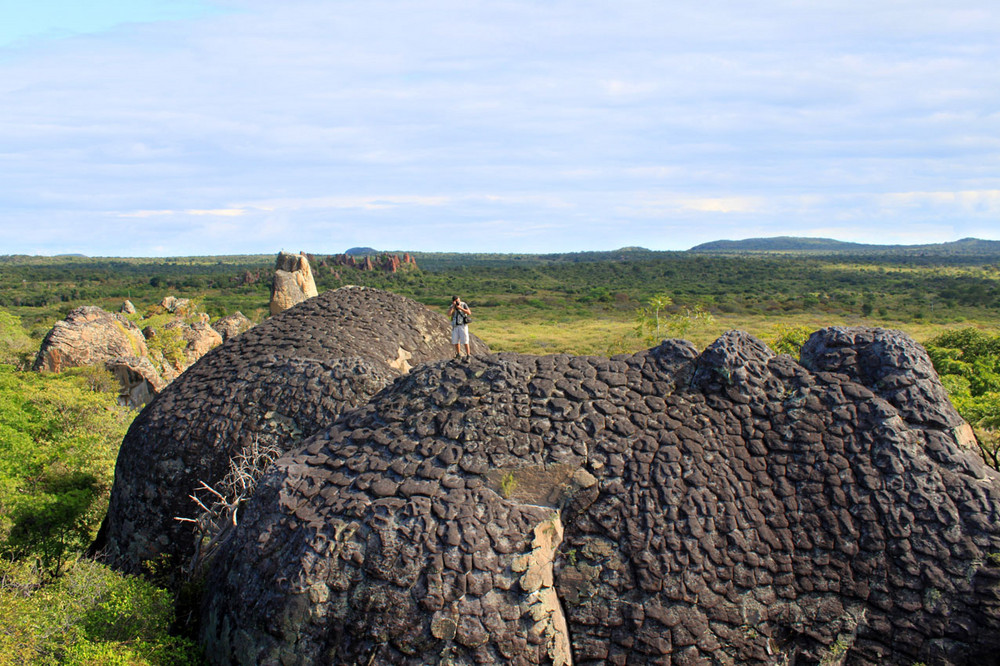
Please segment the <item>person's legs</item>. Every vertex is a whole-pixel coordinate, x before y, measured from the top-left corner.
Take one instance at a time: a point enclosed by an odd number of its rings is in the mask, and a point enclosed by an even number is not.
[[[453,333],[453,340],[456,344],[456,354],[461,355],[461,347],[464,345],[467,357],[471,355],[468,329],[467,325],[459,325],[454,328]]]

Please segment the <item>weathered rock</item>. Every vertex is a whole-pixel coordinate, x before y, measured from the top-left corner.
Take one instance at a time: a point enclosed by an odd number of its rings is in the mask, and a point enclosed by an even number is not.
[[[133,303],[129,300],[125,300],[122,304],[119,311],[123,314],[136,314],[136,309]]]
[[[212,326],[221,336],[224,342],[236,336],[253,327],[253,322],[240,312],[238,311],[230,315],[225,316],[216,321]]]
[[[240,527],[214,560],[205,588],[202,639],[213,663],[474,664],[641,664],[995,664],[1000,650],[1000,496],[1000,478],[957,444],[951,411],[919,345],[893,332],[868,329],[832,329],[815,334],[801,365],[745,334],[729,333],[697,356],[689,345],[668,341],[653,350],[615,358],[503,355],[423,365],[273,463],[243,515]]]
[[[82,306],[71,311],[64,320],[57,322],[44,339],[34,363],[34,369],[60,372],[71,367],[101,365],[107,361],[123,357],[144,356],[148,353],[144,338],[137,326],[120,314],[107,312],[97,306]]]
[[[412,366],[452,355],[448,319],[411,300],[375,289],[348,287],[324,293],[270,319],[209,352],[170,385],[134,421],[119,453],[108,515],[94,549],[103,550],[107,561],[120,570],[138,572],[146,561],[167,559],[158,563],[161,573],[176,573],[195,553],[195,534],[190,525],[173,518],[195,516],[198,508],[187,495],[195,493],[202,481],[215,487],[229,472],[232,460],[241,458],[254,444],[285,450],[303,438],[331,425],[344,407],[360,405]],[[487,353],[484,343],[473,340],[473,352]]]
[[[184,298],[179,298],[169,295],[162,299],[159,305],[164,310],[169,313],[176,314],[183,314],[187,312],[190,307],[190,299]]]
[[[270,313],[274,315],[318,294],[308,259],[304,254],[292,254],[281,252],[277,258],[271,292]]]
[[[181,321],[176,320],[167,324],[164,328],[168,329],[175,328],[179,329],[186,344],[184,352],[190,364],[201,358],[209,351],[223,342],[222,336],[206,322],[197,322],[189,325]]]
[[[206,322],[197,322],[190,324],[181,319],[175,319],[165,324],[160,332],[150,327],[143,328],[142,332],[147,340],[151,340],[160,335],[174,335],[179,336],[178,342],[183,344],[179,354],[173,354],[168,358],[160,351],[155,349],[151,352],[151,356],[161,369],[161,375],[168,383],[173,381],[204,355],[213,348],[221,344],[223,340],[220,334]]]
[[[105,362],[105,366],[117,379],[121,388],[119,396],[119,402],[137,409],[150,402],[167,384],[157,371],[153,364],[148,357],[133,357],[119,357]]]

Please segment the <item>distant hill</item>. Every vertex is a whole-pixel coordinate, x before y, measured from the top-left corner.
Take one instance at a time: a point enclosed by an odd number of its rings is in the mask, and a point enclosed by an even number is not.
[[[1000,241],[967,238],[952,242],[916,245],[882,245],[853,243],[824,238],[784,237],[757,238],[738,240],[721,240],[701,244],[689,249],[690,253],[750,253],[763,252],[814,253],[920,255],[1000,255]]]
[[[380,253],[376,250],[369,247],[355,247],[349,249],[344,252],[344,254],[354,256],[359,256],[376,255]]]

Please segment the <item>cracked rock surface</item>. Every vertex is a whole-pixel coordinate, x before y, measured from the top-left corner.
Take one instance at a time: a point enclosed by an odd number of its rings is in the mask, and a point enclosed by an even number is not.
[[[155,561],[161,573],[174,576],[195,552],[195,536],[190,524],[178,522],[174,517],[191,517],[198,509],[189,497],[203,481],[213,486],[228,473],[231,459],[244,453],[252,444],[273,445],[285,451],[307,436],[330,426],[345,407],[360,405],[414,365],[452,356],[449,320],[414,301],[380,290],[354,286],[326,292],[295,306],[213,349],[175,380],[135,419],[119,451],[109,511],[94,547],[113,567],[129,572],[142,571],[145,562]],[[472,345],[476,354],[489,351],[477,338]]]
[[[947,401],[923,349],[899,331],[834,328],[816,332],[803,350],[802,365],[744,333],[728,332],[699,355],[691,344],[674,340],[633,356],[599,357],[501,355],[423,365],[274,463],[260,484],[236,533],[212,564],[203,605],[202,640],[213,663],[460,664],[996,664],[1000,652],[999,477],[961,444],[961,419]]]

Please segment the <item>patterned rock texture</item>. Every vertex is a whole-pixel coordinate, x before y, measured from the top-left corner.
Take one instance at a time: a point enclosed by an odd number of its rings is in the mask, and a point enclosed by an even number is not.
[[[96,306],[81,306],[70,311],[65,320],[56,322],[43,341],[33,366],[35,370],[44,370],[59,372],[71,367],[98,365],[121,357],[146,356],[148,352],[143,335],[137,326],[120,314],[108,312]]]
[[[199,510],[190,498],[202,481],[214,487],[231,472],[231,463],[254,447],[287,449],[306,436],[330,425],[345,407],[362,404],[412,365],[451,356],[450,329],[446,318],[409,299],[375,289],[348,287],[324,293],[268,320],[208,353],[163,391],[134,421],[119,453],[109,511],[95,546],[113,566],[126,571],[140,571],[145,560],[167,559],[158,564],[165,573],[176,573],[195,553],[195,535],[190,525],[176,521],[174,517],[193,517]],[[478,339],[473,346],[480,354],[489,351]],[[204,490],[197,494],[207,503],[212,496]]]
[[[281,252],[277,257],[271,292],[270,311],[273,316],[301,302],[318,294],[309,262],[305,254],[292,254]]]
[[[922,349],[898,331],[829,328],[812,335],[800,364],[743,333],[729,332],[699,355],[687,342],[669,341],[650,351],[612,358],[502,355],[424,365],[276,462],[261,482],[235,535],[215,559],[205,590],[203,640],[213,663],[448,664],[997,664],[1000,653],[1000,527],[997,523],[1000,479],[957,442],[961,420],[946,401]]]

